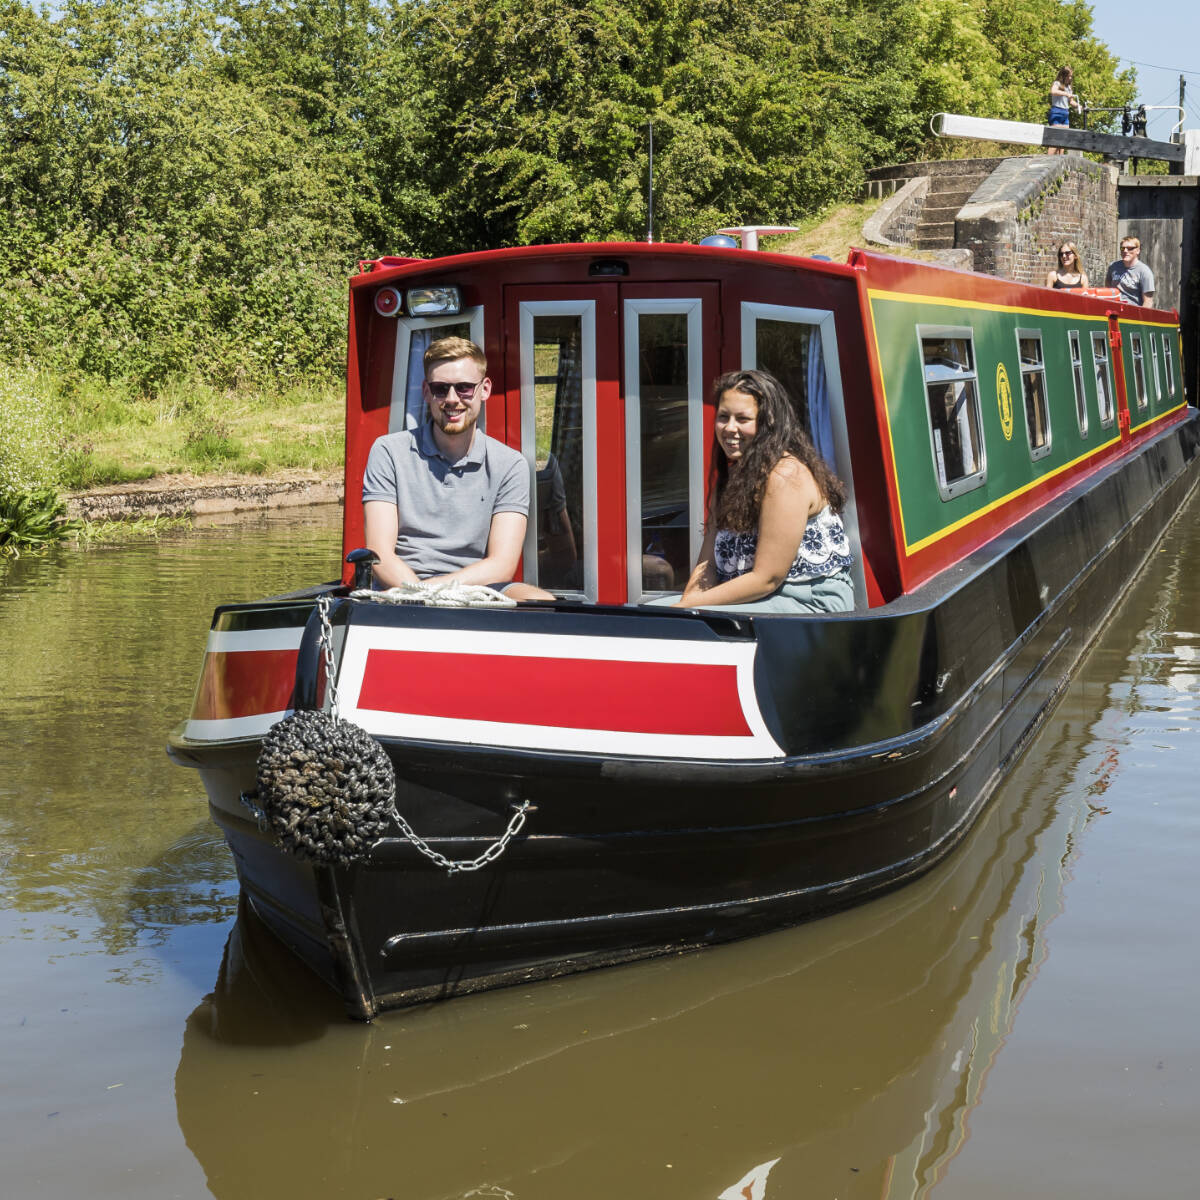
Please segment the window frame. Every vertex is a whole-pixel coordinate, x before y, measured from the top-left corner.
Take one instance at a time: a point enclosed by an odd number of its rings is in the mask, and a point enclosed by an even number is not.
[[[742,370],[757,370],[757,324],[760,320],[794,324],[816,329],[820,338],[836,461],[832,466],[846,490],[846,503],[840,518],[853,548],[861,545],[857,515],[855,489],[836,332],[836,322],[833,310],[787,306],[762,302],[742,301],[740,306],[741,358]],[[856,606],[866,607],[866,586],[861,553],[856,552],[850,569],[856,591]]]
[[[644,591],[642,585],[642,530],[640,353],[639,328],[641,315],[682,315],[686,317],[688,346],[688,493],[689,561],[694,564],[698,559],[703,539],[704,516],[703,421],[704,398],[703,361],[703,299],[699,296],[676,298],[623,298],[622,314],[626,455],[626,554],[627,604],[638,604],[647,596],[670,594]]]
[[[1176,394],[1173,360],[1170,342],[1170,334],[1164,331],[1161,335],[1164,360],[1164,370],[1167,388],[1168,399],[1173,400]]]
[[[529,467],[531,503],[523,550],[524,579],[539,584],[537,551],[538,531],[536,460],[536,388],[533,335],[535,318],[544,316],[579,317],[581,326],[581,354],[583,543],[583,592],[555,590],[555,595],[597,602],[599,584],[597,454],[596,300],[592,297],[570,300],[520,301],[518,308],[520,379],[520,420],[522,453]]]
[[[1087,398],[1083,367],[1080,334],[1079,330],[1068,330],[1068,345],[1073,385],[1075,393],[1077,420],[1081,438],[1088,438],[1090,425],[1087,407]]]
[[[458,314],[442,314],[426,317],[412,317],[398,316],[394,355],[391,400],[389,407],[388,433],[417,428],[418,422],[416,416],[409,423],[407,409],[407,375],[413,331],[465,324],[469,326],[471,340],[481,348],[485,343],[484,326],[484,305],[463,308]],[[486,432],[486,403],[478,425]]]
[[[1021,406],[1031,461],[1038,461],[1051,453],[1053,438],[1049,390],[1047,378],[1043,330],[1034,328],[1017,328],[1015,332],[1018,366],[1021,383]],[[1046,438],[1043,444],[1037,447],[1033,445],[1025,394],[1025,376],[1037,374],[1041,376],[1041,391],[1045,423]],[[1039,357],[1037,365],[1027,368],[1021,350],[1021,341],[1036,341]]]
[[[1103,362],[1104,395],[1108,415],[1105,417],[1105,407],[1100,404],[1099,388],[1097,388],[1097,410],[1100,427],[1105,430],[1114,424],[1116,411],[1115,396],[1115,387],[1112,368],[1108,331],[1091,330],[1090,335],[1093,363],[1092,380],[1097,381],[1097,367]],[[1102,350],[1102,355],[1097,357],[1096,351],[1098,344]]]
[[[1149,394],[1146,382],[1144,356],[1140,331],[1130,330],[1128,338],[1130,357],[1130,371],[1134,387],[1136,408],[1140,412],[1146,411],[1149,406]]]
[[[924,403],[924,419],[928,436],[933,474],[941,499],[945,502],[983,486],[987,480],[987,445],[983,417],[974,329],[970,326],[928,325],[917,325],[915,329]],[[964,340],[970,348],[971,369],[969,374],[948,375],[940,382],[963,381],[969,383],[973,400],[979,440],[977,451],[979,466],[974,472],[951,481],[946,478],[943,458],[940,465],[934,425],[931,414],[928,386],[940,380],[928,378],[924,344],[925,340]]]
[[[1161,385],[1159,345],[1151,331],[1148,336],[1150,346],[1152,375],[1154,384],[1154,401],[1156,405],[1161,403],[1163,395],[1163,390]]]

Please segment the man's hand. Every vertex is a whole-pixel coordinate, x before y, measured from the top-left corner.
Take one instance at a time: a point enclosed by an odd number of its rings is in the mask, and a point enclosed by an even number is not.
[[[427,582],[455,582],[486,585],[510,582],[515,575],[522,553],[527,523],[526,515],[519,512],[499,512],[492,516],[485,558],[452,572],[431,578]]]

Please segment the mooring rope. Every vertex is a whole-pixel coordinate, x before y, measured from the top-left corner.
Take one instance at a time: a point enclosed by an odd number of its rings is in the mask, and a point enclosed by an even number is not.
[[[375,843],[394,827],[427,859],[451,873],[475,871],[497,860],[521,830],[533,806],[527,801],[515,806],[505,832],[473,860],[452,860],[431,847],[397,810],[395,770],[381,743],[360,727],[339,717],[329,596],[317,600],[321,624],[321,652],[330,711],[300,710],[273,725],[265,736],[258,756],[255,792],[241,795],[242,804],[256,817],[261,830],[273,832],[282,846],[301,858],[326,864],[348,866],[367,857]],[[373,600],[388,593],[369,593]]]
[[[425,605],[439,607],[516,607],[516,601],[496,590],[483,585],[462,584],[454,581],[438,583],[420,581],[411,583],[405,583],[383,591],[361,589],[351,593],[351,598],[375,603]]]

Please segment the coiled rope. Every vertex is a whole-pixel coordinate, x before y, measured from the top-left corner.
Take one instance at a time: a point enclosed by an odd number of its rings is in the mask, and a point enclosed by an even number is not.
[[[522,828],[532,806],[527,800],[516,807],[503,835],[472,860],[452,860],[434,849],[416,833],[395,806],[396,786],[394,767],[380,743],[359,726],[339,718],[328,595],[317,600],[321,623],[321,647],[330,711],[300,710],[276,723],[265,735],[257,762],[255,793],[241,795],[242,804],[255,816],[262,830],[273,832],[282,846],[302,859],[343,867],[366,858],[374,844],[394,826],[426,858],[451,873],[477,870],[496,860]],[[373,599],[388,593],[370,593]]]
[[[352,599],[388,604],[418,604],[439,607],[515,607],[517,602],[497,590],[481,585],[463,584],[451,581],[442,583],[422,582],[405,583],[383,591],[361,589],[351,593]]]

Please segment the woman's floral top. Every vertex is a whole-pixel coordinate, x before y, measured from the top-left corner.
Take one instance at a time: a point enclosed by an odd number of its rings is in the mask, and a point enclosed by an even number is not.
[[[809,519],[795,559],[789,569],[785,583],[804,582],[826,577],[850,566],[853,558],[843,524],[839,516],[828,505]],[[754,565],[758,534],[721,530],[715,535],[714,558],[719,583],[748,573]]]

